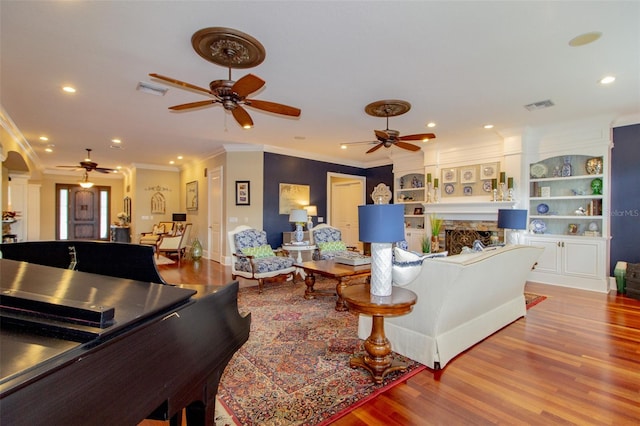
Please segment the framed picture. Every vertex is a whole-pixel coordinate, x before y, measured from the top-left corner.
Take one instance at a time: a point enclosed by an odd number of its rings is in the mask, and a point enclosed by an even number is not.
[[[193,181],[186,184],[186,210],[194,211],[198,210],[198,181]]]
[[[465,167],[461,169],[460,174],[460,183],[463,184],[475,183],[476,181],[476,167]]]
[[[279,214],[289,214],[292,209],[299,209],[303,206],[309,205],[310,193],[310,185],[304,185],[281,183],[279,185]]]
[[[421,207],[416,207],[413,214],[416,215],[422,215],[423,213],[423,208]]]
[[[487,164],[482,164],[480,167],[480,179],[484,180],[497,178],[498,176],[498,163],[491,163]]]
[[[456,183],[457,181],[457,170],[453,168],[449,169],[443,169],[442,172],[442,183]]]
[[[235,194],[236,198],[235,205],[250,205],[250,181],[235,181],[236,189]]]

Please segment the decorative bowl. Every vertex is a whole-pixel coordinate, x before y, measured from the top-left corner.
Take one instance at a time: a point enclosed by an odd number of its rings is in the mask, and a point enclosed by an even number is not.
[[[540,205],[539,203],[536,209],[539,214],[545,214],[549,212],[549,207],[547,204],[541,203]]]

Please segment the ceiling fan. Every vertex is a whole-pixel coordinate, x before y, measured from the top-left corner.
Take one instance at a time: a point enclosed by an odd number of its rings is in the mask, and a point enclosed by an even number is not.
[[[197,53],[207,60],[228,67],[228,80],[215,80],[209,83],[209,89],[204,88],[169,77],[153,73],[149,74],[150,76],[176,85],[180,87],[198,91],[211,95],[214,99],[193,102],[168,107],[175,111],[206,106],[212,104],[219,103],[227,110],[231,112],[237,122],[244,128],[249,128],[253,126],[253,121],[243,105],[265,111],[283,115],[298,117],[301,113],[301,109],[273,102],[246,98],[251,94],[263,87],[265,83],[261,78],[252,74],[248,74],[236,81],[231,80],[231,68],[246,68],[257,65],[262,62],[265,56],[264,47],[254,38],[239,31],[226,28],[214,27],[201,30],[192,35],[192,44]]]
[[[83,170],[83,169],[87,172],[96,171],[102,173],[112,173],[118,171],[115,169],[99,167],[98,168],[98,164],[92,161],[90,155],[92,149],[86,148],[87,153],[87,157],[77,165],[71,166],[64,165],[62,166],[56,166],[62,168],[69,168],[75,170]]]
[[[405,141],[422,141],[436,138],[435,134],[431,133],[425,133],[400,136],[400,132],[389,128],[389,117],[404,114],[412,107],[407,101],[394,100],[375,101],[365,107],[365,112],[370,115],[378,117],[386,117],[387,126],[385,130],[374,130],[377,140],[372,142],[365,142],[377,144],[365,153],[372,153],[382,147],[388,148],[394,145],[398,147],[411,151],[416,151],[421,150],[419,146],[404,142]],[[361,142],[357,142],[353,144],[358,144]]]

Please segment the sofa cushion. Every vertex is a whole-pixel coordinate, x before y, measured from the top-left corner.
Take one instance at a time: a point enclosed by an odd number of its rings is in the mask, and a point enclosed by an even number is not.
[[[154,225],[153,228],[152,234],[155,235],[160,235],[165,233],[165,226],[163,225]]]
[[[253,256],[256,258],[260,258],[271,257],[276,256],[272,249],[269,245],[262,245],[255,247],[247,247],[242,249],[242,254],[249,256]]]
[[[448,252],[435,253],[429,254],[422,254],[402,249],[398,247],[394,247],[393,255],[392,274],[392,280],[395,285],[403,286],[413,281],[417,277],[421,270],[423,261],[428,258],[445,257],[447,256]]]

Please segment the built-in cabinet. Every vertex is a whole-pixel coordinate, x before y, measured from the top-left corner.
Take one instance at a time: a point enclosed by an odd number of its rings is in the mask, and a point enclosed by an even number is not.
[[[570,153],[543,158],[529,164],[530,175],[528,212],[529,218],[529,232],[525,238],[527,244],[540,246],[546,248],[531,275],[530,280],[553,284],[598,291],[607,291],[608,285],[607,271],[608,229],[608,219],[604,212],[608,211],[609,187],[607,168],[608,155],[600,155],[596,150],[593,155],[574,155]]]
[[[395,174],[394,183],[394,203],[404,205],[405,234],[405,238],[409,245],[410,250],[422,252],[422,240],[425,234],[425,215],[423,209],[423,205],[425,201],[425,177],[424,170],[414,170]]]

